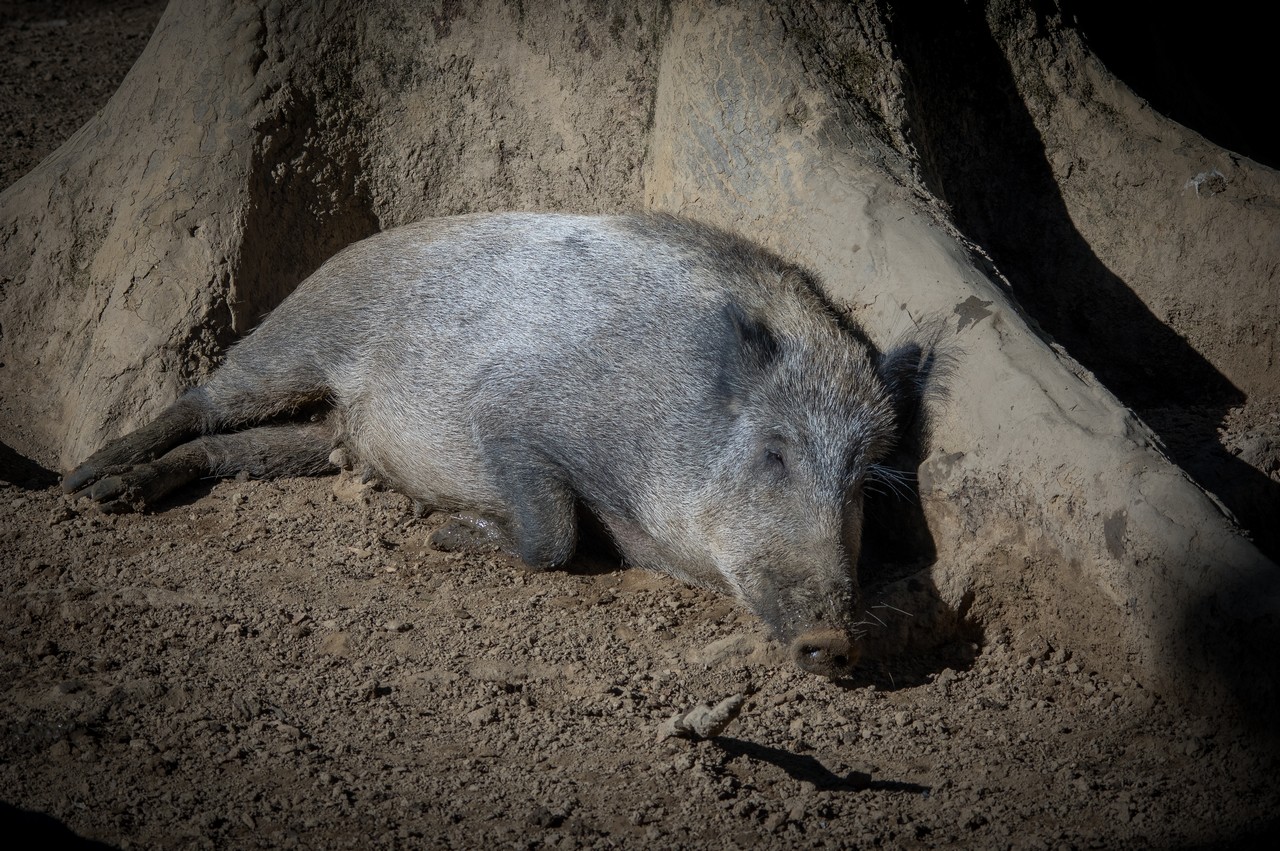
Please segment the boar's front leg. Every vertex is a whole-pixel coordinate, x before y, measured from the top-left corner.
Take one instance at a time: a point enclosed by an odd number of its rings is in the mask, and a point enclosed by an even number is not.
[[[542,459],[537,451],[525,445],[509,445],[499,446],[491,459],[501,474],[500,483],[512,512],[512,529],[520,559],[534,569],[547,569],[564,565],[572,555],[576,545],[577,527],[575,496],[565,480],[564,475],[552,462]]]
[[[430,536],[431,546],[439,551],[481,553],[498,551],[520,558],[527,566],[541,570],[563,565],[573,553],[576,531],[575,505],[570,497],[567,517],[557,494],[549,496],[546,484],[533,492],[529,489],[511,490],[511,497],[523,501],[513,506],[513,517],[509,520],[476,512],[460,512],[451,514],[447,522]]]
[[[519,436],[493,436],[501,424],[491,421],[486,426],[481,425],[479,430],[489,432],[488,438],[482,441],[481,452],[490,473],[497,482],[505,506],[504,517],[480,514],[456,514],[447,525],[432,536],[432,545],[445,550],[489,550],[496,548],[515,554],[528,566],[535,569],[547,569],[564,565],[574,553],[577,531],[575,496],[559,468]]]
[[[238,432],[203,436],[177,446],[154,461],[119,465],[77,492],[101,504],[106,511],[136,509],[155,502],[181,486],[202,477],[224,477],[243,473],[254,478],[317,475],[334,469],[329,457],[335,442],[335,428],[330,421],[312,423],[257,427]]]

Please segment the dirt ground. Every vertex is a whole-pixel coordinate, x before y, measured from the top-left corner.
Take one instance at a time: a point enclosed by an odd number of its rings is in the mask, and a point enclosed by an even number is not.
[[[1244,729],[1230,719],[1197,717],[1167,704],[1132,680],[1107,681],[1097,660],[1034,631],[1031,598],[975,605],[972,638],[926,656],[881,661],[838,683],[801,674],[782,658],[758,621],[731,601],[598,558],[583,558],[569,571],[531,573],[506,558],[437,554],[426,543],[434,521],[413,520],[405,498],[357,483],[349,474],[321,479],[208,483],[147,514],[110,516],[62,497],[52,474],[7,451],[0,456],[0,795],[6,827],[23,824],[54,840],[76,836],[118,847],[1013,847],[1017,848],[1244,847],[1262,843],[1277,829],[1280,795],[1273,732]],[[164,4],[9,3],[0,32],[0,179],[6,186],[48,154],[105,101],[142,47]],[[746,695],[742,715],[714,741],[659,739],[661,723],[700,701]]]

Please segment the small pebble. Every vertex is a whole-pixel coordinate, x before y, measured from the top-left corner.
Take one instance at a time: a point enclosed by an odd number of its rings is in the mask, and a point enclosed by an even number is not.
[[[52,526],[74,519],[76,516],[75,512],[67,505],[63,504],[55,508],[50,514],[48,520],[49,525]]]
[[[466,717],[469,723],[474,727],[478,728],[484,726],[497,720],[498,717],[496,708],[492,706],[483,706],[468,713]]]

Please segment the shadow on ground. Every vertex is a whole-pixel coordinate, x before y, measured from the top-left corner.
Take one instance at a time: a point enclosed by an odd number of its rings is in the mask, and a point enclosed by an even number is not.
[[[108,851],[117,847],[79,836],[56,819],[43,813],[21,809],[0,801],[0,829],[6,835],[17,838],[18,845],[13,847],[68,849],[76,851]]]
[[[0,442],[0,481],[5,481],[26,490],[37,490],[52,486],[59,481],[59,476],[54,472],[45,468],[34,461],[20,454],[7,444]]]
[[[712,741],[732,759],[740,757],[772,764],[780,768],[795,780],[812,783],[818,791],[847,791],[876,790],[928,794],[930,787],[915,783],[889,780],[875,780],[866,772],[852,771],[842,776],[833,772],[814,757],[730,737],[716,737]]]

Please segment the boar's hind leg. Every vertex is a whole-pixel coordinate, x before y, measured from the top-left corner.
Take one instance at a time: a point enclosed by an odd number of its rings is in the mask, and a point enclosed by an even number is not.
[[[83,462],[63,479],[62,488],[66,493],[85,492],[90,484],[105,477],[126,474],[132,466],[153,460],[197,435],[206,435],[287,413],[324,398],[327,388],[319,371],[307,356],[283,357],[278,353],[264,353],[259,350],[273,342],[269,335],[254,334],[233,350],[228,362],[205,384],[188,391],[150,423],[106,445]],[[276,345],[277,349],[287,351],[287,347]]]
[[[317,475],[334,469],[329,459],[335,440],[334,426],[327,422],[257,427],[238,432],[203,436],[177,446],[156,460],[132,465],[116,473],[100,478],[78,493],[101,503],[106,510],[122,510],[152,503],[181,486],[202,477],[220,477],[242,474],[255,478],[286,476]]]
[[[153,458],[199,432],[204,410],[208,405],[199,390],[188,393],[167,408],[151,423],[111,442],[84,461],[62,480],[62,489],[68,493],[79,492],[96,480],[114,473],[124,473],[131,465]]]

